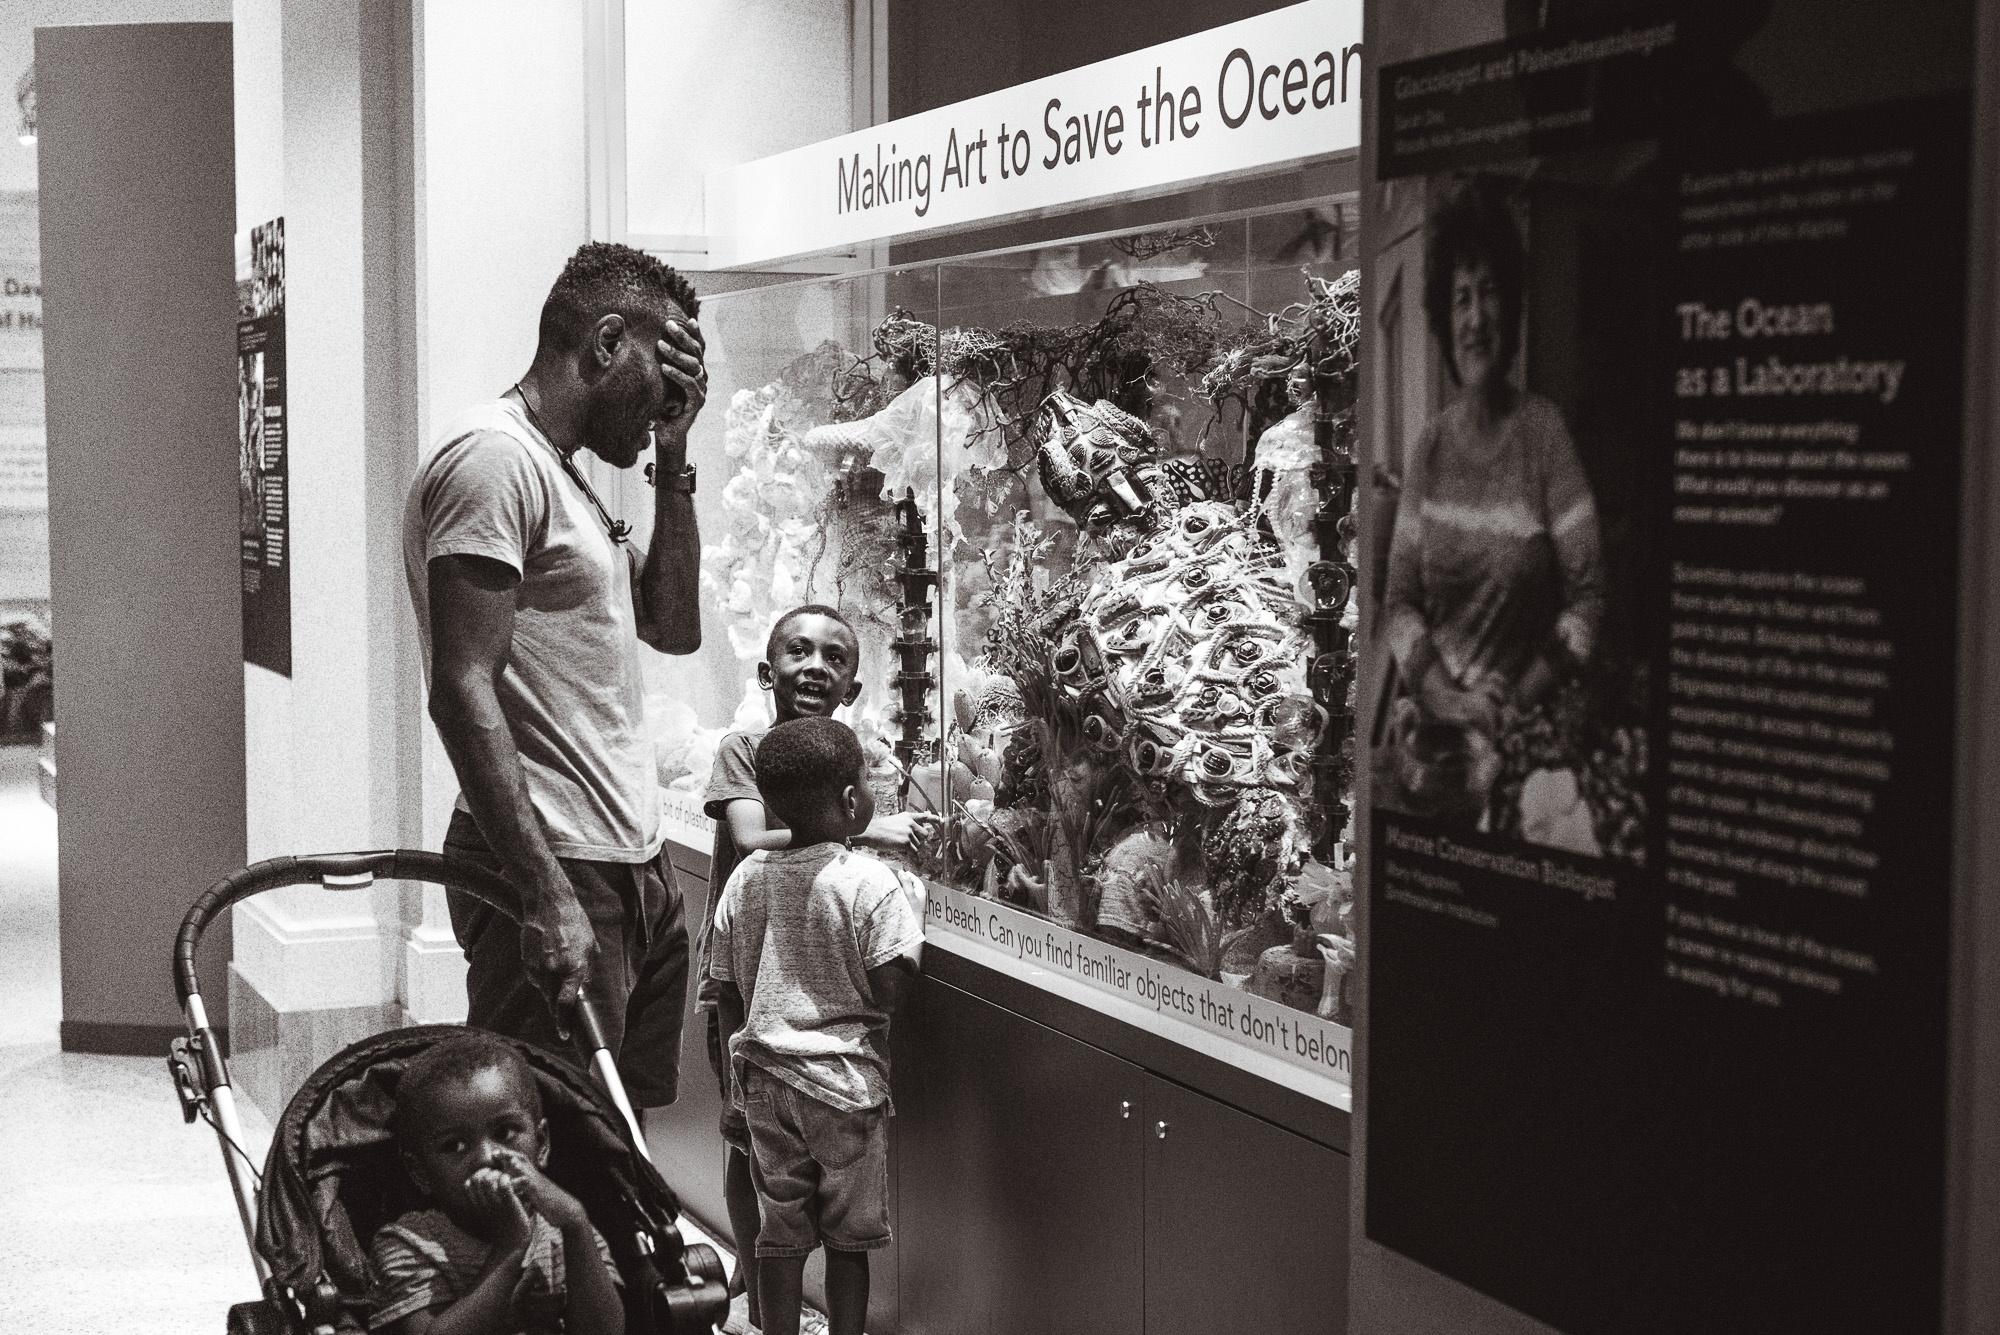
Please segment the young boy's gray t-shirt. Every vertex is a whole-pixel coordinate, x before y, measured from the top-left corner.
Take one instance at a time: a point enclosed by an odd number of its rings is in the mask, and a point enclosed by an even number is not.
[[[753,855],[737,868],[716,910],[709,968],[717,981],[734,982],[746,1001],[746,1023],[731,1042],[731,1061],[753,1063],[812,1098],[853,1112],[889,1103],[888,1014],[875,1004],[865,972],[920,949],[922,886],[908,873],[831,842]]]
[[[594,508],[563,472],[559,456],[514,400],[503,399],[471,408],[449,422],[420,463],[404,514],[403,555],[428,682],[430,671],[428,565],[441,555],[471,554],[502,562],[520,575],[511,655],[499,683],[500,703],[517,746],[528,791],[556,857],[635,864],[655,857],[664,838],[656,759],[644,718],[643,687],[628,552],[610,541]]]

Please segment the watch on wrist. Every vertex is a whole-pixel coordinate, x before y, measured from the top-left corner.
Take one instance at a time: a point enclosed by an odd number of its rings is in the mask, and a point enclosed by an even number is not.
[[[667,482],[669,489],[680,494],[691,496],[696,492],[697,471],[695,465],[689,463],[677,472],[668,475]],[[647,482],[656,487],[660,485],[655,465],[648,462],[645,475]]]

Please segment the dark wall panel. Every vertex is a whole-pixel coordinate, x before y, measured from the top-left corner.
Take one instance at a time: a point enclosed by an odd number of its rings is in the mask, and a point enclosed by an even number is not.
[[[1337,1335],[1347,1329],[1347,1295],[1349,1178],[1348,1157],[1166,1080],[1151,1076],[1146,1079],[1145,1127],[1146,1171],[1146,1335]]]
[[[890,0],[890,118],[898,118],[1076,68],[1282,8],[1294,0]]]
[[[898,1059],[901,1331],[906,1335],[1140,1335],[1143,1326],[1143,1071],[1135,1066],[926,977],[899,1024],[914,1020]]]

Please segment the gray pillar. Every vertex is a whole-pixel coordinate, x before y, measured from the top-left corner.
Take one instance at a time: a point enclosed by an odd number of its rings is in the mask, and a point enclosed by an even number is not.
[[[53,623],[56,647],[63,1048],[74,1051],[161,1053],[180,1025],[168,968],[179,917],[200,889],[244,862],[244,745],[236,484],[233,83],[231,25],[204,23],[41,28],[36,35]],[[204,952],[203,994],[221,1019],[229,924],[221,922]]]

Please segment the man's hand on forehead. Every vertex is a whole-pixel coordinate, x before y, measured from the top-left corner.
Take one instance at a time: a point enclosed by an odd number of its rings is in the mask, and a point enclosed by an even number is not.
[[[665,336],[656,342],[662,372],[668,383],[679,388],[685,400],[685,407],[668,402],[667,420],[693,417],[706,401],[707,373],[704,363],[705,339],[697,323],[691,318],[677,313],[665,322]]]

